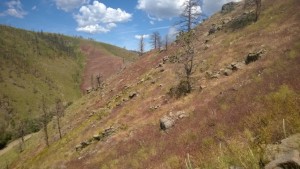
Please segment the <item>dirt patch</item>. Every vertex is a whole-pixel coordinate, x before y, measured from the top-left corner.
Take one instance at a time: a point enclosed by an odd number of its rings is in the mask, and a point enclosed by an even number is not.
[[[89,88],[92,86],[91,83],[92,75],[94,78],[95,84],[96,80],[96,76],[100,74],[104,80],[110,77],[114,74],[118,72],[121,68],[123,64],[122,59],[114,56],[113,55],[109,55],[104,52],[103,49],[95,47],[91,44],[86,44],[81,46],[81,50],[86,54],[86,63],[84,73],[82,79],[81,90],[84,92]]]

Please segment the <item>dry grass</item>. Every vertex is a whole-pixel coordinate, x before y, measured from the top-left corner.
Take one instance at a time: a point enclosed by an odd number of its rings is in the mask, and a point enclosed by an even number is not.
[[[299,131],[300,126],[294,119],[298,119],[300,82],[298,72],[300,72],[299,23],[294,12],[298,10],[297,1],[291,0],[285,2],[277,0],[274,4],[281,4],[285,7],[287,14],[272,21],[278,26],[275,31],[271,24],[264,29],[258,30],[271,15],[278,5],[266,6],[272,1],[266,0],[261,20],[240,30],[232,32],[224,30],[212,36],[207,37],[203,35],[211,24],[219,20],[220,14],[216,15],[202,25],[198,27],[200,41],[196,43],[198,52],[196,60],[199,64],[206,60],[208,70],[219,70],[231,62],[243,60],[248,53],[263,48],[268,51],[262,58],[227,77],[222,75],[219,79],[206,79],[204,72],[199,69],[195,74],[194,91],[189,95],[180,99],[168,98],[167,91],[177,83],[176,74],[177,64],[164,64],[165,71],[160,72],[161,68],[155,69],[163,57],[173,55],[173,49],[162,53],[150,52],[118,74],[106,80],[109,85],[103,90],[95,92],[85,96],[70,107],[64,120],[64,140],[52,140],[52,146],[33,157],[28,156],[36,150],[29,150],[27,156],[20,156],[19,160],[34,158],[31,162],[21,164],[16,161],[13,165],[20,169],[22,164],[26,168],[59,168],[63,166],[71,168],[184,168],[187,154],[190,154],[190,160],[193,167],[208,168],[227,168],[232,165],[247,168],[257,168],[261,153],[259,142],[249,142],[253,136],[263,135],[267,144],[282,138],[281,128],[275,127],[282,119],[286,119],[288,135]],[[104,128],[115,124],[123,124],[124,128],[103,142],[94,143],[80,152],[75,151],[75,145],[87,139]],[[171,111],[175,112],[183,109],[191,116],[178,121],[175,126],[166,132],[159,131],[159,118]],[[260,129],[262,120],[268,120],[268,125],[264,129],[272,134],[267,135]],[[98,112],[107,112],[100,118],[97,114],[91,117],[87,116],[92,109]],[[203,50],[203,42],[205,38],[210,38],[209,44],[212,45],[207,50]],[[278,106],[291,111],[273,113]],[[139,95],[132,99],[128,99],[129,94],[135,91]],[[204,84],[208,87],[200,91],[199,86]],[[159,105],[158,109],[149,109],[155,105]],[[58,135],[52,131],[52,137]],[[274,31],[264,31],[270,28]],[[290,101],[282,103],[283,99]],[[258,116],[261,120],[257,121]],[[126,97],[127,101],[123,101]]]

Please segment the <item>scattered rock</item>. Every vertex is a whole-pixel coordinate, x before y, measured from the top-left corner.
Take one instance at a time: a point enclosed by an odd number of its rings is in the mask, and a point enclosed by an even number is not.
[[[206,86],[204,85],[200,85],[200,89],[202,90],[206,88]]]
[[[158,68],[163,67],[162,63],[160,63],[155,67]]]
[[[287,168],[294,169],[300,169],[300,160],[299,151],[297,150],[293,150],[282,154],[274,160],[269,163],[265,166],[265,169],[289,169]]]
[[[162,130],[166,130],[173,126],[175,123],[175,119],[174,119],[171,117],[166,115],[160,119],[160,127]]]
[[[210,48],[210,45],[206,44],[204,48],[204,50],[206,50]]]
[[[230,69],[226,69],[225,68],[224,73],[225,76],[229,76],[234,72]]]
[[[231,20],[232,22],[232,18],[230,17],[228,17],[222,20],[222,24],[225,25],[229,23]]]
[[[82,145],[80,144],[79,144],[75,146],[76,151],[80,151],[82,149]]]
[[[267,145],[266,153],[265,154],[265,160],[269,162],[265,167],[265,169],[279,169],[292,168],[299,169],[300,167],[300,157],[299,153],[300,149],[300,135],[299,133],[285,139],[281,141],[281,144],[269,145]]]
[[[177,118],[181,119],[186,117],[190,117],[189,116],[185,111],[177,111],[179,112],[175,112],[177,113],[175,114]]]
[[[230,12],[233,11],[237,3],[233,2],[228,2],[230,3],[227,3],[222,6],[221,13],[225,14]]]
[[[93,134],[93,139],[94,139],[98,141],[102,140],[101,139],[101,136],[98,134],[94,135]]]
[[[163,62],[164,65],[169,59],[169,56],[165,56],[165,58],[164,56],[162,60]]]
[[[163,116],[160,120],[160,129],[162,130],[166,130],[172,127],[178,119],[183,119],[181,118],[189,117],[189,114],[184,111],[179,111],[174,114],[171,112],[167,115]]]
[[[164,69],[160,69],[160,72],[164,72],[166,70]]]
[[[233,63],[231,64],[232,68],[232,70],[238,70],[242,69],[245,64],[245,62],[238,62],[234,64]]]
[[[137,96],[137,93],[136,92],[132,92],[129,96],[130,99],[132,99]]]
[[[264,52],[264,50],[260,50],[260,51],[254,53],[250,53],[246,56],[245,63],[245,64],[249,64],[249,63],[257,61],[259,58],[260,60],[260,58]]]

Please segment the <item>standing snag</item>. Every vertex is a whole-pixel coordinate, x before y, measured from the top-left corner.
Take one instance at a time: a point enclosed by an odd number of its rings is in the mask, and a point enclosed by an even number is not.
[[[193,27],[199,23],[199,19],[201,14],[201,10],[200,1],[198,0],[186,0],[183,7],[184,7],[184,11],[183,12],[180,16],[181,20],[180,20],[178,25],[180,26],[182,31],[185,31],[190,32],[193,28]]]
[[[48,122],[48,116],[49,116],[45,101],[45,97],[43,95],[42,100],[42,111],[43,113],[41,117],[41,121],[43,129],[45,136],[45,141],[47,146],[49,147],[48,134],[47,124]]]
[[[144,40],[144,35],[141,35],[139,41],[139,54],[141,57],[144,53],[144,45],[145,47]]]
[[[61,127],[60,122],[60,118],[63,116],[64,112],[64,107],[62,102],[61,99],[56,99],[56,111],[55,111],[57,122],[58,130],[60,138],[60,139],[62,138]]]

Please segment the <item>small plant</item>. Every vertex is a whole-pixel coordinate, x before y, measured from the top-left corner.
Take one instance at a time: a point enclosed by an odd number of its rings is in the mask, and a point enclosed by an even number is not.
[[[187,154],[187,159],[185,159],[186,168],[189,169],[193,169],[190,159],[189,154]]]

